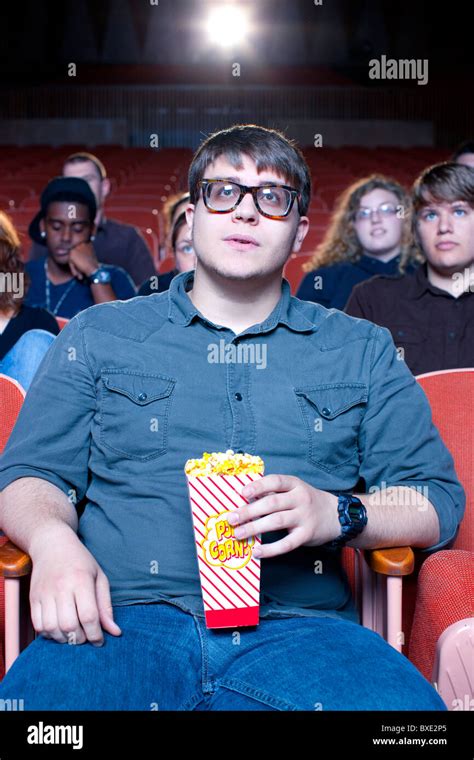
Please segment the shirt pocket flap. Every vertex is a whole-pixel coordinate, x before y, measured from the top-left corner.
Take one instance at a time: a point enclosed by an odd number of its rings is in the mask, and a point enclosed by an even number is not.
[[[366,403],[368,398],[368,385],[361,383],[353,383],[349,384],[341,383],[329,384],[306,387],[295,388],[296,394],[305,397],[318,411],[321,416],[329,420],[333,419],[350,408],[361,403]]]
[[[108,373],[103,372],[102,375],[104,384],[108,390],[114,391],[127,397],[137,404],[142,406],[163,398],[170,396],[176,382],[174,379],[157,375],[150,375],[123,373],[114,372]]]

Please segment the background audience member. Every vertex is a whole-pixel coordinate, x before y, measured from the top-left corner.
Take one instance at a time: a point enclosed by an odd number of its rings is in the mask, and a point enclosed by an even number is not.
[[[143,284],[139,290],[138,295],[147,295],[168,290],[171,281],[176,274],[186,271],[194,269],[196,265],[196,258],[189,231],[184,211],[177,217],[171,235],[171,248],[173,252],[176,264],[174,269],[161,275],[155,275]]]
[[[453,163],[441,163],[426,169],[415,182],[413,190],[413,221],[415,238],[426,258],[426,263],[419,267],[415,274],[398,277],[377,277],[356,286],[346,307],[346,312],[353,316],[365,318],[390,330],[401,356],[415,375],[438,370],[470,367],[474,367],[474,172],[469,167]]]
[[[177,220],[185,210],[190,201],[190,193],[187,191],[170,195],[167,199],[162,208],[162,212],[164,223],[165,256],[173,255],[172,237],[175,224]]]
[[[59,327],[53,316],[44,309],[27,307],[23,302],[28,283],[28,277],[25,273],[24,264],[20,257],[20,239],[9,217],[0,211],[0,373],[16,379],[27,391],[39,364],[54,338],[59,332]]]
[[[27,298],[28,304],[45,307],[55,315],[70,318],[89,306],[118,299],[125,300],[136,295],[134,284],[128,274],[121,268],[100,263],[97,259],[92,242],[94,238],[94,220],[96,212],[96,201],[89,184],[82,179],[58,177],[50,182],[41,195],[41,208],[30,225],[29,232],[34,241],[44,241],[47,253],[40,259],[28,262],[26,267],[32,281]]]
[[[104,203],[110,191],[110,181],[107,177],[106,169],[100,160],[92,154],[85,152],[71,154],[66,160],[63,167],[63,176],[81,178],[87,182],[95,196],[97,209],[94,222],[96,229],[94,244],[94,248],[97,259],[103,263],[121,267],[129,274],[137,287],[155,272],[152,256],[140,232],[133,226],[114,220],[105,217],[104,208]],[[46,255],[42,239],[34,242],[29,254],[30,260],[36,260]]]
[[[467,140],[458,146],[451,157],[451,161],[456,163],[465,165],[471,168],[474,168],[474,140]]]
[[[356,284],[377,274],[393,274],[405,267],[407,272],[414,271],[416,264],[416,254],[413,249],[409,224],[409,196],[399,183],[382,175],[373,174],[350,185],[343,193],[338,201],[331,221],[322,243],[318,246],[312,259],[303,268],[307,273],[296,294],[298,298],[319,303],[328,308],[343,309],[353,288]]]

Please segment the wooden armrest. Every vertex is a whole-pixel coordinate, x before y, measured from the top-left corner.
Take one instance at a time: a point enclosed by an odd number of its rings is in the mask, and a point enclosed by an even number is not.
[[[391,576],[402,576],[411,574],[414,569],[415,559],[413,551],[411,547],[401,547],[378,549],[366,551],[367,562],[372,570],[380,574]]]
[[[4,545],[0,546],[0,576],[7,578],[17,578],[28,575],[31,571],[32,567],[30,556],[20,549],[9,540]]]

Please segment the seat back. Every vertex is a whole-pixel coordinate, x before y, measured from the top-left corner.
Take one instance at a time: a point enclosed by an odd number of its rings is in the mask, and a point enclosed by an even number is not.
[[[55,316],[55,318],[57,322],[60,329],[61,330],[63,329],[65,325],[69,322],[69,319],[67,318],[62,317],[58,316]]]
[[[446,446],[452,454],[457,475],[466,492],[466,510],[453,548],[469,551],[474,550],[474,428],[471,417],[474,406],[474,367],[464,369],[440,371],[420,375],[416,378],[428,398],[432,410],[433,420]]]
[[[0,454],[2,453],[14,426],[25,397],[26,393],[22,386],[15,380],[4,374],[0,374],[0,407],[2,411],[0,429]]]
[[[21,385],[15,380],[3,374],[0,374],[0,409],[2,410],[0,428],[0,454],[2,453],[14,426],[24,400],[25,392]],[[5,603],[4,590],[4,579],[0,576],[0,680],[3,676],[5,671],[4,660]],[[6,536],[0,535],[0,545],[2,545],[8,540]]]

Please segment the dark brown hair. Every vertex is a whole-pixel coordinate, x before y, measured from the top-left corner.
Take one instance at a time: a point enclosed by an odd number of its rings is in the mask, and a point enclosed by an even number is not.
[[[464,201],[474,207],[474,169],[465,165],[452,162],[443,162],[429,167],[421,173],[414,183],[412,193],[415,218],[423,207],[433,202],[444,202],[451,203],[457,201]]]
[[[286,137],[281,131],[250,124],[240,124],[211,134],[201,145],[196,152],[191,163],[188,176],[191,203],[197,204],[200,194],[200,183],[208,166],[223,154],[237,170],[242,167],[241,155],[247,155],[255,162],[258,172],[265,170],[273,170],[282,176],[300,193],[299,210],[301,215],[306,215],[309,206],[311,194],[311,178],[309,169],[305,159],[296,142]]]
[[[23,276],[24,285],[22,298],[15,297],[14,293],[0,288],[0,310],[5,311],[14,307],[18,309],[20,308],[30,282],[29,277],[25,271],[25,267],[20,254],[21,242],[17,232],[10,218],[2,211],[0,211],[0,275],[19,274]]]

